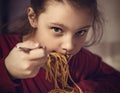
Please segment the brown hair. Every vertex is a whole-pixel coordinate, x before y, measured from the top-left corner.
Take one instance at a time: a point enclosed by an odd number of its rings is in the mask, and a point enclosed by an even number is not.
[[[64,3],[62,2],[66,1],[71,5],[75,7],[75,8],[79,10],[79,8],[83,7],[84,8],[88,8],[90,10],[93,17],[92,30],[93,32],[91,37],[89,41],[88,43],[87,41],[87,45],[91,45],[101,40],[101,39],[103,32],[103,17],[102,17],[100,12],[98,8],[97,0],[31,0],[30,4],[31,4],[30,6],[32,7],[37,16],[38,17],[40,13],[44,12],[46,10],[48,2],[55,1],[55,2],[59,2]],[[18,33],[22,35],[24,35],[29,34],[34,32],[34,29],[31,27],[27,17],[27,14],[25,14],[25,15],[21,17],[19,21],[16,22],[20,25],[17,27],[10,26],[10,30],[12,27],[12,31],[15,33]]]

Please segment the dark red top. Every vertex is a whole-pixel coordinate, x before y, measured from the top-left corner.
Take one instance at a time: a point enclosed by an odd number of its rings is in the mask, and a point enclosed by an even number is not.
[[[70,60],[69,64],[70,72],[73,79],[81,88],[84,92],[85,93],[120,93],[120,73],[104,63],[101,59],[101,58],[94,54],[83,48]],[[16,44],[16,43],[20,42],[20,38],[16,35],[0,35],[0,93],[46,93],[50,90],[54,88],[54,85],[46,80],[45,79],[45,70],[43,69],[41,69],[36,77],[32,78],[25,79],[12,81],[6,68],[4,62],[5,57],[7,56],[10,51]],[[72,86],[72,82],[68,81],[71,86]]]

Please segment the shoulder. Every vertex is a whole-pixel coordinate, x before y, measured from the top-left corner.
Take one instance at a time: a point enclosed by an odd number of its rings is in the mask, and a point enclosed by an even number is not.
[[[95,54],[88,50],[84,48],[82,48],[73,58],[71,61],[71,63],[73,66],[77,66],[75,67],[79,69],[77,70],[82,69],[82,71],[86,72],[87,74],[88,72],[91,73],[95,71],[102,73],[108,73],[106,74],[110,73],[109,74],[116,72],[115,68],[114,70],[112,66],[110,66],[104,62],[100,56],[96,54]]]
[[[92,60],[101,59],[101,57],[99,55],[95,54],[89,50],[84,48],[82,48],[75,56],[79,58],[85,59],[86,60],[90,60],[88,61]]]
[[[93,71],[99,67],[102,61],[101,57],[99,57],[99,56],[84,48],[82,48],[77,54],[73,56],[69,63],[69,64],[71,67],[72,68],[76,68],[76,70],[81,71],[89,72],[90,70],[92,72]]]
[[[11,40],[20,41],[20,36],[16,34],[0,34],[0,41],[1,43],[3,39],[4,40],[10,41]]]
[[[8,43],[8,44],[12,43],[13,44],[19,42],[20,42],[20,36],[15,34],[0,34],[0,45],[3,45],[3,43]]]
[[[7,55],[12,48],[16,45],[16,43],[20,42],[20,36],[13,34],[0,34],[0,55],[1,53],[0,58]]]

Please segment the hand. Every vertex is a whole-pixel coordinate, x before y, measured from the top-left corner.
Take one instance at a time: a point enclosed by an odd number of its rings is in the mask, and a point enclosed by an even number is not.
[[[8,71],[12,77],[17,79],[30,78],[35,77],[38,73],[40,68],[45,66],[45,63],[47,59],[47,55],[46,50],[45,48],[40,47],[39,43],[35,43],[31,41],[27,41],[25,42],[16,44],[18,45],[16,46],[27,48],[24,50],[23,49],[14,47],[6,58],[5,60],[5,64]],[[25,50],[28,49],[30,50]]]

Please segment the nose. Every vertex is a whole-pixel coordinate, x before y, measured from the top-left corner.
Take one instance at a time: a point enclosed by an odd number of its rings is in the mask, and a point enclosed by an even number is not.
[[[71,53],[71,50],[72,52],[75,46],[75,42],[73,42],[72,38],[68,38],[68,40],[66,37],[61,46],[63,51],[66,52]]]

